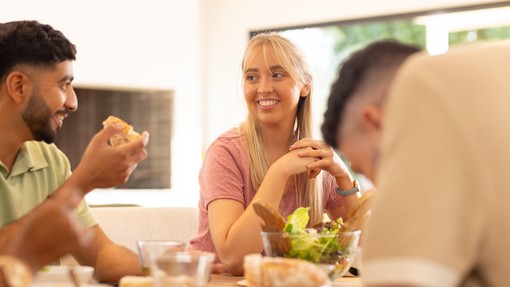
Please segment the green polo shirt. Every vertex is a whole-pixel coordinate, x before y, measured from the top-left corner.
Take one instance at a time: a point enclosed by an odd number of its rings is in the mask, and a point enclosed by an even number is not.
[[[11,172],[0,162],[0,227],[18,219],[30,211],[46,199],[48,195],[58,189],[71,174],[70,165],[66,156],[53,144],[50,145],[43,142],[32,141],[24,143],[15,160]],[[82,201],[75,211],[80,221],[87,227],[91,227],[97,224],[85,201]]]

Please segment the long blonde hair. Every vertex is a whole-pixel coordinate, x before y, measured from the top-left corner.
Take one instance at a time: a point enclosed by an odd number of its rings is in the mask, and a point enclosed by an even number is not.
[[[301,50],[287,39],[276,33],[261,33],[252,38],[248,44],[244,56],[242,67],[243,73],[246,69],[245,64],[248,56],[252,53],[254,49],[260,47],[264,55],[269,51],[273,52],[278,62],[289,74],[294,80],[310,86],[310,91],[308,95],[299,99],[294,128],[293,137],[289,139],[289,146],[295,141],[312,136],[311,103],[311,98],[313,83],[311,71]],[[241,128],[246,137],[249,152],[250,176],[251,184],[254,190],[258,190],[269,168],[267,157],[267,150],[264,144],[259,124],[251,112],[249,112],[248,116]],[[307,174],[295,175],[292,180],[296,189],[297,206],[310,206],[310,225],[322,222],[323,210],[322,202],[323,200],[322,193],[321,174],[315,179],[309,179]]]

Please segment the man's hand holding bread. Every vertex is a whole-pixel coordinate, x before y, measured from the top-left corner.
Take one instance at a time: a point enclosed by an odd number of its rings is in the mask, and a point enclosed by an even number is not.
[[[111,116],[103,122],[104,128],[93,137],[85,151],[79,164],[74,171],[69,181],[75,181],[82,187],[84,187],[84,194],[96,188],[107,188],[117,186],[126,183],[129,177],[139,162],[146,158],[148,154],[145,148],[149,140],[149,134],[146,132],[139,134],[133,131],[133,128],[120,119]]]

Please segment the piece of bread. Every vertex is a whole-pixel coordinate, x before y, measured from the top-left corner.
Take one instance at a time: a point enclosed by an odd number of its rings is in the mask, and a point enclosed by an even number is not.
[[[268,232],[277,232],[282,231],[285,226],[286,222],[284,218],[281,215],[276,208],[271,205],[270,203],[263,199],[259,198],[254,201],[252,205],[256,214],[261,217],[264,222],[265,223],[261,226],[263,231]]]
[[[375,191],[373,189],[369,189],[364,192],[362,197],[356,203],[349,213],[349,219],[342,225],[341,230],[343,232],[347,232],[357,230],[361,230],[364,224],[370,216],[371,214],[372,199]]]
[[[133,130],[133,127],[122,120],[121,119],[114,116],[110,116],[104,121],[103,122],[103,126],[105,126],[114,125],[120,123],[123,127],[122,131],[110,138],[109,143],[110,141],[110,145],[115,146],[121,145],[141,138],[141,135]]]
[[[154,287],[153,281],[152,277],[148,276],[125,276],[120,279],[119,283],[119,287]]]
[[[289,287],[297,286],[304,287],[315,287],[330,286],[330,282],[325,271],[316,265],[306,261],[298,259],[275,257],[264,257],[259,254],[251,254],[244,257],[244,266],[245,278],[249,287],[278,287],[282,286]]]

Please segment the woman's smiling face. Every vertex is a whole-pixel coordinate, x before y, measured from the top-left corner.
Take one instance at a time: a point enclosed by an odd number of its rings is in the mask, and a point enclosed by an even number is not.
[[[305,85],[293,79],[276,58],[274,52],[270,49],[263,50],[261,47],[255,47],[245,59],[243,70],[243,89],[248,108],[258,123],[264,126],[293,125],[295,120],[298,103],[300,98],[304,93],[303,89]]]

